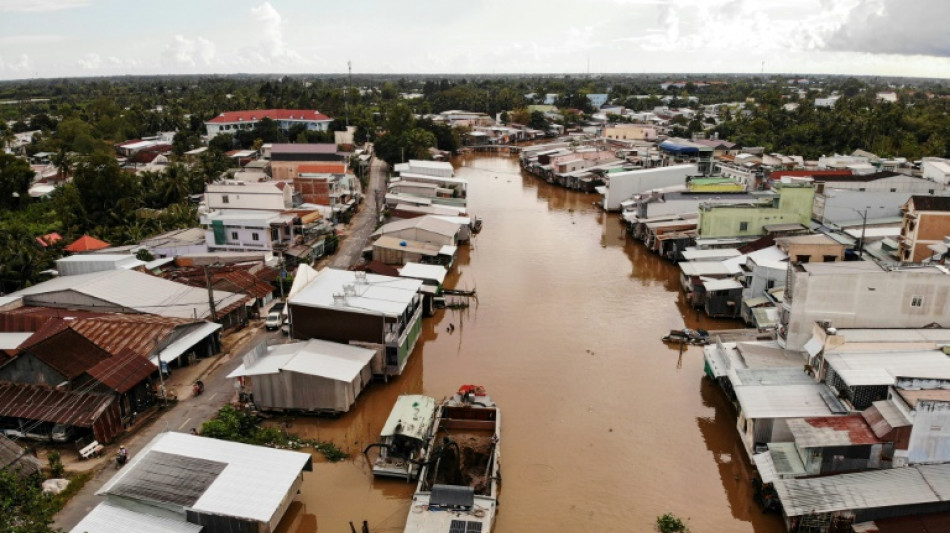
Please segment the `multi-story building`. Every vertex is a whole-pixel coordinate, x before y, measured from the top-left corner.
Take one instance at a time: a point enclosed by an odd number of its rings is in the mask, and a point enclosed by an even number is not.
[[[937,244],[943,244],[945,237],[950,236],[950,197],[938,197],[913,195],[903,206],[903,219],[899,241],[899,257],[901,261],[917,263],[928,259],[934,255],[934,251],[930,246]]]
[[[252,130],[264,117],[275,121],[280,129],[285,132],[289,131],[295,125],[302,125],[309,131],[327,131],[333,119],[315,110],[274,109],[266,110],[253,110],[224,112],[205,123],[208,139],[223,133],[235,133],[242,130]]]
[[[780,196],[776,198],[768,198],[744,204],[723,204],[713,201],[700,205],[699,210],[698,230],[700,238],[711,238],[753,236],[765,235],[765,226],[771,225],[795,223],[806,225],[810,222],[815,189],[809,183],[788,183],[776,184],[775,188]]]

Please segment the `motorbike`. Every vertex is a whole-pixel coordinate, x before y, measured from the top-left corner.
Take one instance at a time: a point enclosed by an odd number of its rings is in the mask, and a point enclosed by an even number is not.
[[[193,396],[197,396],[203,393],[204,389],[204,385],[202,381],[200,380],[196,380],[193,386]]]
[[[117,452],[115,460],[115,468],[118,469],[125,465],[128,460],[128,455],[121,452]]]

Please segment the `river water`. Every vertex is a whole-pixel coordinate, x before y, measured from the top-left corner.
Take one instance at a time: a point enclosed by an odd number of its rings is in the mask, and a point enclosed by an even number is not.
[[[702,348],[690,347],[683,354],[659,341],[668,330],[684,326],[717,329],[740,327],[737,322],[708,320],[687,307],[678,288],[677,268],[626,237],[616,215],[605,215],[592,204],[599,196],[566,191],[521,173],[515,157],[474,155],[455,160],[457,177],[469,179],[469,211],[485,220],[483,230],[461,254],[445,286],[478,290],[478,303],[465,310],[447,310],[425,320],[422,338],[403,375],[387,384],[375,383],[364,392],[350,413],[336,419],[298,417],[287,422],[290,432],[335,442],[353,455],[353,459],[332,465],[315,456],[314,472],[305,474],[301,493],[280,526],[280,533],[345,532],[366,520],[373,532],[401,532],[414,486],[398,480],[374,480],[360,451],[375,440],[397,395],[420,392],[441,399],[468,382],[485,386],[503,413],[501,449],[502,483],[495,532],[603,532],[652,531],[656,517],[669,511],[685,519],[694,533],[784,532],[778,517],[762,514],[752,499],[748,465],[739,446],[732,407],[703,373]]]

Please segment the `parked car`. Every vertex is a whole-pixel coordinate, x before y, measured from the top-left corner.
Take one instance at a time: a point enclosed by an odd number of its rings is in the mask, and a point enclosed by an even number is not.
[[[286,335],[290,335],[290,323],[289,319],[284,318],[281,328],[281,332]]]
[[[281,311],[277,310],[273,310],[269,312],[269,313],[265,321],[265,326],[266,330],[270,331],[278,329],[281,325],[282,319],[281,315]]]
[[[61,424],[58,424],[53,427],[51,432],[52,440],[56,442],[67,442],[71,440],[72,436],[72,431],[73,427]]]

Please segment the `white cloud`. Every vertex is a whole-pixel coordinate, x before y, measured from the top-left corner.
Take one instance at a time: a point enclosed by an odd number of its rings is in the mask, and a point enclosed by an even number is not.
[[[172,43],[166,46],[162,54],[162,62],[168,67],[186,67],[209,66],[213,63],[216,56],[216,46],[212,41],[200,36],[194,39],[187,38],[182,35],[175,35]]]
[[[852,6],[845,20],[825,36],[823,48],[828,50],[913,55],[950,56],[950,35],[946,28],[946,22],[950,16],[950,3],[945,0],[920,0],[909,2],[902,0],[867,0]]]
[[[25,53],[20,55],[20,57],[12,62],[6,62],[2,56],[0,56],[0,73],[22,73],[30,70],[31,66],[31,62],[29,56]]]
[[[102,65],[102,58],[98,54],[92,53],[87,53],[81,58],[77,61],[77,65],[81,68],[85,70],[95,70],[99,69]]]
[[[259,50],[255,51],[262,61],[276,61],[283,64],[291,62],[307,63],[301,55],[287,46],[284,37],[284,25],[283,16],[268,2],[264,3],[250,10],[259,25],[261,39],[258,44]]]
[[[62,35],[48,34],[30,34],[28,35],[13,35],[0,37],[0,44],[5,45],[28,45],[60,42],[66,39],[66,37]]]
[[[81,7],[91,4],[93,0],[0,0],[0,12],[44,12],[57,11]]]

